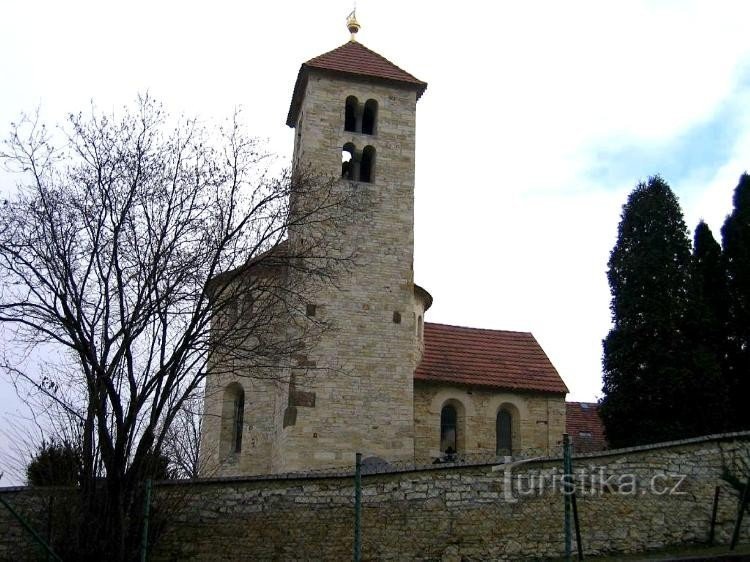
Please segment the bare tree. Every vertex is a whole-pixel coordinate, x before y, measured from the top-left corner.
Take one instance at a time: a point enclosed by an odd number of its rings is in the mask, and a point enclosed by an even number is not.
[[[171,463],[177,476],[183,478],[198,478],[201,465],[201,461],[205,459],[202,455],[200,448],[203,419],[203,398],[196,394],[185,400],[167,431],[164,443],[164,453]]]
[[[32,348],[41,344],[61,350],[67,367],[39,375],[7,360],[4,366],[74,417],[81,428],[82,479],[80,508],[87,525],[84,557],[119,561],[133,557],[126,545],[137,544],[140,526],[136,522],[141,483],[152,474],[167,437],[187,410],[208,369],[234,370],[241,364],[243,376],[289,377],[289,357],[312,344],[326,326],[305,316],[306,295],[325,284],[333,283],[353,258],[332,244],[356,211],[349,186],[305,172],[270,174],[257,142],[243,134],[236,116],[214,132],[192,119],[172,119],[147,96],[119,117],[98,113],[70,115],[60,144],[36,117],[26,118],[15,124],[0,156],[7,166],[22,175],[17,194],[4,204],[0,225],[0,323],[14,328],[15,343]],[[190,466],[193,452],[184,452],[184,459]]]

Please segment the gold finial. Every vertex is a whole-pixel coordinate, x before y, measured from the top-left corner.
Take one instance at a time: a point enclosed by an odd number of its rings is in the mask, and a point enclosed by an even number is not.
[[[347,17],[347,27],[351,35],[351,41],[356,41],[356,34],[361,27],[356,18],[356,7]]]

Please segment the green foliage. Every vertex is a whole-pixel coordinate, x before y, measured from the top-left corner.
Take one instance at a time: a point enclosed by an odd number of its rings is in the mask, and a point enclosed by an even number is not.
[[[719,350],[724,339],[728,302],[726,276],[721,247],[715,239],[712,232],[706,223],[702,221],[695,228],[692,263],[691,304],[697,315],[702,319],[703,331],[702,336],[705,342],[715,347],[717,356],[721,354]]]
[[[686,319],[686,334],[689,347],[685,352],[690,354],[694,367],[695,379],[699,382],[691,387],[694,392],[698,392],[703,403],[696,404],[694,433],[710,433],[728,429],[732,426],[727,406],[729,402],[724,356],[726,338],[727,296],[726,278],[721,249],[707,224],[702,221],[695,228],[690,278],[690,302]]]
[[[743,403],[750,391],[750,175],[745,173],[741,177],[734,193],[732,213],[728,216],[722,228],[722,238],[727,279],[728,295],[727,348],[727,377],[736,415],[735,426],[742,429],[750,429],[750,409]]]
[[[636,186],[623,208],[617,242],[610,255],[608,277],[612,294],[611,309],[614,326],[603,342],[604,394],[600,408],[610,446],[618,447],[674,439],[716,430],[721,424],[718,407],[722,400],[719,367],[714,354],[703,347],[695,347],[691,335],[700,330],[692,310],[691,271],[692,261],[688,233],[677,198],[666,183],[658,175]]]
[[[610,256],[608,278],[613,295],[611,309],[616,326],[632,329],[673,327],[683,313],[687,299],[687,271],[690,261],[690,246],[686,226],[676,197],[669,187],[658,175],[649,179],[648,183],[640,183],[630,195],[623,210],[618,231],[618,240]]]
[[[48,442],[43,440],[35,455],[26,468],[27,480],[29,486],[77,486],[80,480],[82,465],[80,448],[66,440],[59,441],[52,439]]]

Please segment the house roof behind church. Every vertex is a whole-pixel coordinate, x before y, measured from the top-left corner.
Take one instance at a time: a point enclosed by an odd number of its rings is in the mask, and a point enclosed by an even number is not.
[[[477,386],[491,387],[509,390],[545,392],[565,394],[568,389],[542,348],[531,333],[470,328],[430,323],[424,323],[424,355],[414,374],[415,380],[456,383]]]
[[[607,446],[603,424],[599,415],[597,403],[577,402],[566,402],[566,431],[571,437],[573,444],[573,451],[578,452],[592,452],[604,450]]]
[[[298,74],[287,120],[287,125],[291,127],[295,126],[304,93],[308,73],[310,69],[314,69],[357,77],[400,84],[417,89],[417,100],[425,91],[427,84],[394,64],[387,59],[356,41],[349,41],[337,48],[313,58],[302,64]]]

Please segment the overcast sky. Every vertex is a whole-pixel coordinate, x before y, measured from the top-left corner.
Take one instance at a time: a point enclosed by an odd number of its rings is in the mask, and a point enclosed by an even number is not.
[[[688,1],[425,2],[386,0],[358,1],[359,41],[430,84],[417,109],[415,280],[435,297],[427,321],[533,332],[572,391],[568,399],[593,400],[601,394],[601,342],[610,325],[606,262],[615,240],[621,207],[635,183],[659,172],[678,194],[690,229],[703,217],[717,234],[731,206],[731,193],[750,159],[750,41],[746,40],[750,2]],[[132,102],[139,92],[149,91],[171,110],[218,121],[241,105],[252,134],[267,139],[270,150],[289,160],[294,134],[284,123],[299,64],[349,40],[344,19],[353,6],[350,0],[234,2],[46,2],[4,1],[0,29],[0,133],[22,111],[40,107],[48,124],[61,123],[68,112],[87,108],[91,100],[107,111]],[[10,385],[0,382],[0,415],[17,409]],[[0,175],[0,192],[13,189],[10,179]]]

